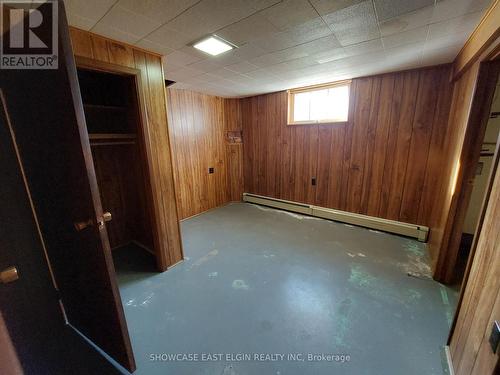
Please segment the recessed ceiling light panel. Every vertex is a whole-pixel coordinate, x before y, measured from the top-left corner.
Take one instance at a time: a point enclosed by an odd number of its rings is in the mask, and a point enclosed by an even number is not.
[[[201,40],[193,44],[193,47],[204,52],[209,54],[215,56],[228,51],[236,47],[235,46],[219,37],[212,35]]]

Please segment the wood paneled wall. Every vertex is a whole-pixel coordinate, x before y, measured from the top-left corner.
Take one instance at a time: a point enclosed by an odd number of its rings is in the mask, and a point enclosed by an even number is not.
[[[92,154],[103,210],[111,212],[113,218],[107,225],[108,238],[112,249],[128,244],[132,241],[136,241],[150,249],[154,249],[150,219],[145,190],[146,186],[141,155],[138,145],[114,145],[112,146],[91,146]]]
[[[156,235],[155,247],[157,251],[157,260],[159,268],[163,270],[183,259],[173,175],[173,170],[167,122],[166,104],[164,80],[161,57],[157,55],[75,28],[70,28],[73,50],[75,55],[103,62],[136,69],[139,75],[139,83],[145,103],[139,103],[147,121],[145,143],[150,163],[148,172],[153,203],[153,231]]]
[[[229,143],[227,139],[227,132],[241,130],[241,113],[239,109],[239,101],[235,99],[227,99],[186,90],[167,89],[168,119],[171,137],[178,205],[181,218],[186,218],[223,204],[229,201],[240,201],[243,187],[242,176],[242,143]],[[209,174],[209,168],[214,168],[214,173]]]
[[[243,154],[243,141],[239,142],[229,142],[227,135],[229,133],[236,133],[242,136],[242,121],[241,104],[239,99],[224,99],[224,120],[226,136],[227,179],[227,192],[229,201],[241,201],[244,188]]]
[[[242,99],[241,104],[243,126],[245,191],[258,194],[423,225],[431,225],[434,221],[432,208],[436,203],[445,150],[449,110],[452,96],[452,86],[450,82],[450,66],[440,66],[432,68],[354,79],[351,86],[350,119],[348,125],[301,125],[287,126],[287,93],[282,92]],[[316,178],[316,187],[311,184],[311,178]]]

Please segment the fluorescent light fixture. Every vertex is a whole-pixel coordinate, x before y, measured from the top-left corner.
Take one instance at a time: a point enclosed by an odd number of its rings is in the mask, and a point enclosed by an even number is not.
[[[215,56],[228,51],[234,48],[230,43],[216,36],[210,36],[203,39],[193,44],[193,47],[204,52],[209,54]]]

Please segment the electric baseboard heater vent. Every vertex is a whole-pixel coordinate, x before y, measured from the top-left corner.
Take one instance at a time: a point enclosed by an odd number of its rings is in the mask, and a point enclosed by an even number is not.
[[[415,238],[422,242],[426,242],[428,237],[429,229],[428,227],[391,220],[374,217],[366,215],[352,213],[344,211],[332,209],[290,201],[247,193],[243,193],[243,201],[276,208],[294,212],[326,219],[350,224],[369,228],[387,232]]]

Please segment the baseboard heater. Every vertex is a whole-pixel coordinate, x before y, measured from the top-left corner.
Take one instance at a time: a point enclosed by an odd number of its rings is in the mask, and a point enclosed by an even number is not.
[[[290,201],[279,199],[248,193],[243,193],[243,201],[271,207],[326,219],[364,227],[401,235],[415,238],[422,242],[426,242],[428,237],[429,228],[424,226],[412,224],[365,215],[353,213]]]

